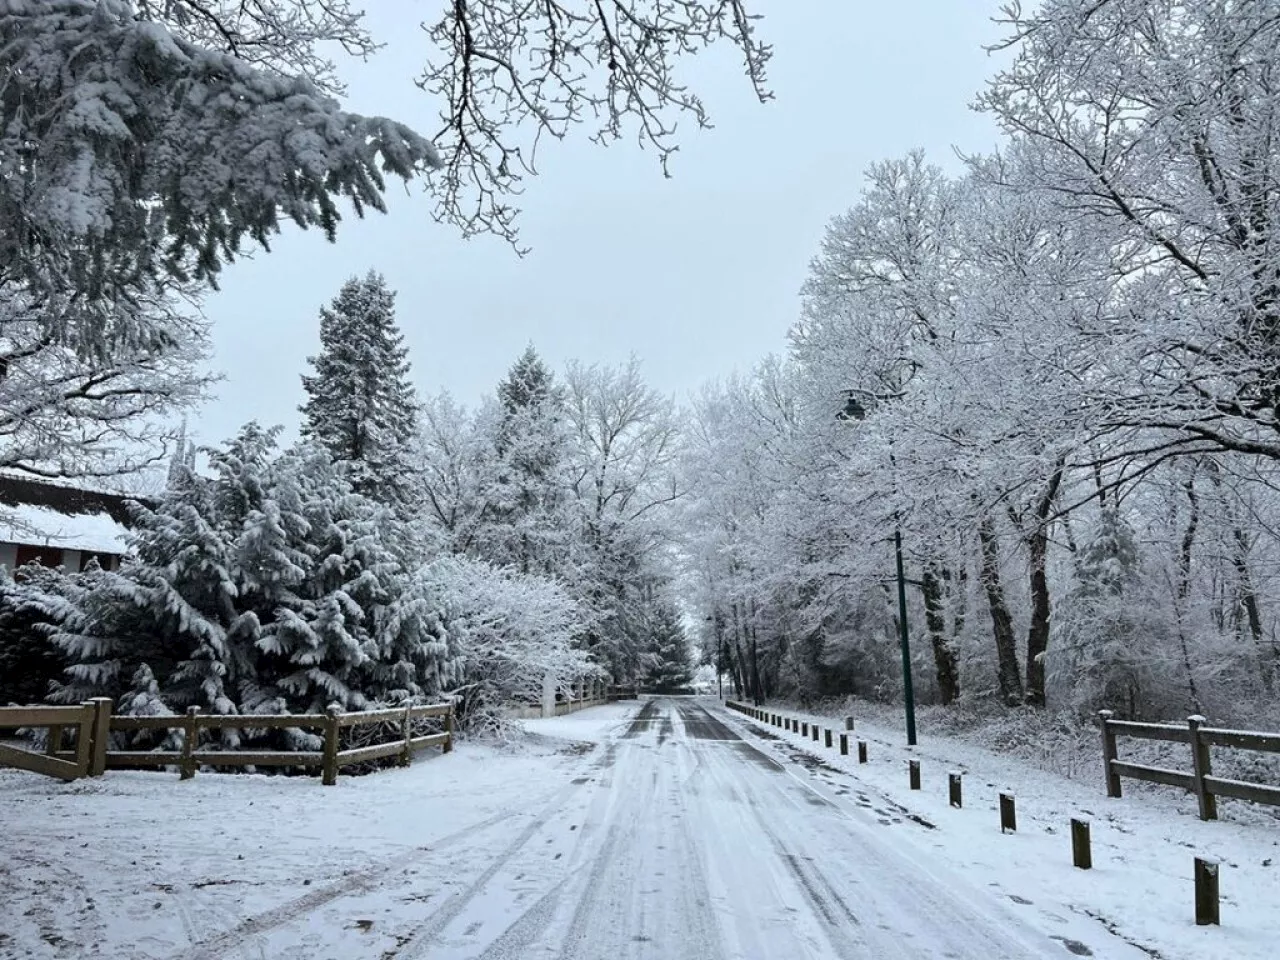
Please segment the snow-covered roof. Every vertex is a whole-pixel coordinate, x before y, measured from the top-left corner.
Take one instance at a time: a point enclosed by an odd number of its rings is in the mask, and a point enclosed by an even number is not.
[[[127,496],[0,473],[0,542],[56,547],[64,549],[119,554],[126,552],[128,533]]]

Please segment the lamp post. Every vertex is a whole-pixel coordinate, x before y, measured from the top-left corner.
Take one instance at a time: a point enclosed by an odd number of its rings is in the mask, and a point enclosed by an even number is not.
[[[903,687],[908,745],[913,746],[917,745],[917,736],[908,621],[907,616],[906,583],[904,568],[900,516],[895,512],[895,523],[894,538],[903,682]],[[851,390],[846,393],[846,404],[842,416],[846,419],[864,420],[868,412],[855,395],[866,391]],[[890,438],[890,465],[896,494],[896,464],[892,450],[892,438]],[[876,401],[888,398],[868,393],[868,397]]]
[[[908,745],[914,746],[917,742],[916,724],[909,637],[901,529],[900,524],[895,527],[895,546],[901,647],[907,734]]]

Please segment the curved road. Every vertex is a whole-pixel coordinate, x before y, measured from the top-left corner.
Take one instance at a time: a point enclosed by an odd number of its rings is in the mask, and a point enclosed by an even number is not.
[[[948,960],[1032,960],[1076,955],[1137,956],[1110,938],[1105,954],[1027,926],[1000,897],[933,866],[886,828],[902,818],[858,791],[857,780],[841,774],[813,778],[794,763],[781,763],[736,732],[743,724],[692,699],[652,699],[587,759],[573,782],[540,809],[530,809],[499,853],[468,861],[468,875],[451,877],[449,891],[418,927],[403,933],[382,960],[418,958],[512,960],[755,960],[941,958]],[[925,829],[906,822],[895,829]]]

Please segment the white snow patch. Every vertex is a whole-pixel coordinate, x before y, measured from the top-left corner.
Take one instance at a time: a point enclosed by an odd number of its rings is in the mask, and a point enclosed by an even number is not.
[[[915,816],[933,825],[902,833],[922,851],[975,884],[996,888],[1027,911],[1050,916],[1093,917],[1130,942],[1164,960],[1273,960],[1280,938],[1280,833],[1274,822],[1202,822],[1188,811],[1195,808],[1172,787],[1115,800],[1105,796],[1100,744],[1096,785],[1073,781],[962,740],[921,731],[917,747],[906,747],[904,730],[856,718],[847,756],[838,755],[838,736],[844,729],[843,719],[776,707],[766,709],[833,729],[835,748],[725,710],[738,728],[767,732],[780,740],[771,746],[779,757],[803,753],[856,778],[871,803],[910,823]],[[1219,860],[1222,926],[1197,927],[1194,922],[1192,863],[1196,856]],[[1072,866],[1070,828],[1072,817],[1091,822],[1093,869],[1085,871]],[[1015,794],[1018,828],[1015,834],[1000,833],[997,794],[1007,790]],[[963,808],[948,805],[948,772],[963,772]],[[921,760],[922,790],[909,790],[907,760]],[[868,764],[857,763],[856,740],[868,742]]]
[[[0,505],[0,542],[49,546],[64,549],[119,554],[126,553],[130,532],[106,513],[65,513],[46,507],[24,504],[14,506]]]

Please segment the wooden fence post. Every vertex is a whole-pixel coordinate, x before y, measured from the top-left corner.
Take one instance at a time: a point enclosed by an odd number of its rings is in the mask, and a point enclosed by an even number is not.
[[[816,724],[811,725],[811,739],[815,742],[819,741],[820,733],[820,727]]]
[[[399,760],[399,765],[405,767],[410,765],[412,752],[411,748],[412,732],[412,706],[406,703],[404,717],[402,723],[402,733],[404,742]]]
[[[193,756],[197,746],[198,738],[198,716],[201,709],[197,706],[191,706],[187,709],[183,724],[183,738],[179,768],[181,780],[192,779],[196,774],[196,765]]]
[[[1193,762],[1193,787],[1197,797],[1200,820],[1217,820],[1216,798],[1209,790],[1204,779],[1212,773],[1209,746],[1202,739],[1199,732],[1205,718],[1199,715],[1193,715],[1188,718],[1189,736]]]
[[[851,716],[847,716],[845,719],[845,731],[852,731],[855,729],[854,724],[854,718]]]
[[[949,772],[949,802],[951,807],[958,808],[962,808],[962,774],[958,772]]]
[[[1013,794],[1002,791],[999,795],[1000,820],[1002,833],[1009,832],[1016,832],[1017,828],[1015,799]]]
[[[87,776],[92,755],[93,743],[93,723],[95,712],[93,703],[88,700],[80,704],[82,711],[82,719],[76,730],[75,755],[75,763],[77,770],[77,776]]]
[[[831,729],[824,729],[824,737],[825,747],[830,748],[833,746],[833,733]]]
[[[443,746],[442,753],[445,754],[452,752],[453,747],[454,729],[454,704],[451,700],[445,719],[445,731],[448,737]]]
[[[848,733],[841,733],[839,737],[839,749],[842,756],[848,756]]]
[[[1197,857],[1194,862],[1195,908],[1195,921],[1197,925],[1220,925],[1219,878],[1219,861]]]
[[[110,719],[113,702],[111,698],[101,697],[90,700],[94,710],[92,729],[92,746],[89,762],[88,775],[94,777],[104,775],[106,768],[106,757],[108,746],[110,726]]]
[[[867,763],[867,743],[864,741],[858,741],[858,761],[861,765]]]
[[[909,760],[909,786],[911,790],[921,790],[920,762],[917,758]]]
[[[802,722],[801,727],[801,735],[807,738],[809,731],[809,726],[808,722]]]
[[[55,757],[61,747],[63,728],[61,725],[53,725],[48,729],[48,733],[45,752],[47,756]]]
[[[1107,795],[1113,798],[1118,798],[1122,796],[1121,780],[1119,774],[1113,769],[1112,762],[1117,759],[1116,739],[1115,734],[1110,725],[1110,721],[1114,714],[1109,710],[1099,710],[1103,745],[1104,763],[1104,774],[1106,783]]]
[[[339,722],[340,708],[336,705],[330,705],[326,711],[326,717],[324,725],[324,736],[322,778],[322,784],[328,786],[336,784],[338,772]]]
[[[1081,869],[1092,869],[1091,850],[1090,825],[1088,821],[1072,818],[1071,823],[1071,830],[1073,861],[1074,866]]]

